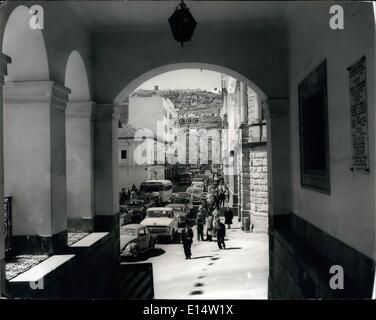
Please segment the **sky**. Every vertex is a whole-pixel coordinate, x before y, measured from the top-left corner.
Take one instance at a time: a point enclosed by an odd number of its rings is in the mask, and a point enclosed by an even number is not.
[[[149,80],[143,83],[138,89],[145,89],[149,90],[154,89],[154,85],[158,85],[160,90],[179,89],[198,89],[210,91],[215,92],[215,88],[217,88],[217,93],[221,87],[221,73],[206,70],[194,69],[183,69],[164,73]]]

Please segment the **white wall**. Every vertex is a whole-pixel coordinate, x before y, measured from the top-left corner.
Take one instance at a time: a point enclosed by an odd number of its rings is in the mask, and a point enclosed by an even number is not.
[[[375,41],[372,3],[341,3],[344,9],[345,17],[344,30],[330,30],[329,25],[329,13],[330,3],[294,3],[289,14],[290,50],[290,93],[291,133],[291,163],[293,192],[292,211],[307,221],[368,256],[375,257],[375,110],[375,74],[374,49]],[[298,98],[298,85],[309,73],[325,59],[327,59],[327,74],[330,164],[331,196],[301,188],[300,181],[299,121]],[[349,85],[347,67],[362,57],[366,54],[369,121],[370,173],[365,175],[352,172],[350,124]]]
[[[163,98],[155,96],[153,97],[129,97],[129,125],[135,128],[144,128],[152,130],[153,134],[156,135],[157,133],[157,122],[163,120],[163,108],[162,110],[163,102]]]

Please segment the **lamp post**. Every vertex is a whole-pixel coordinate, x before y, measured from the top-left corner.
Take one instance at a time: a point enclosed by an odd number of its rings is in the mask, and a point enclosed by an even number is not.
[[[183,0],[181,2],[169,19],[168,19],[174,39],[179,42],[183,46],[185,42],[190,41],[194,32],[197,23],[190,12]]]

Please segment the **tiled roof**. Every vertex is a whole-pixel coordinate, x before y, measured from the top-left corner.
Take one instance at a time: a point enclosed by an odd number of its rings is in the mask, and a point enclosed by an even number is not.
[[[118,128],[118,137],[121,138],[133,138],[137,130],[137,129],[133,127],[130,125],[122,125],[122,126]]]

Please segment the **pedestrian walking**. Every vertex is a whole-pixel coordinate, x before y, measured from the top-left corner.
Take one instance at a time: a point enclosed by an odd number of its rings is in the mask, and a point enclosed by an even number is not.
[[[211,213],[210,212],[206,218],[206,232],[207,236],[206,240],[208,241],[212,241],[213,229],[213,217]]]
[[[131,191],[135,191],[133,192],[137,193],[137,186],[136,188],[135,184],[133,184],[131,190]]]
[[[220,198],[220,206],[223,207],[225,206],[225,202],[226,198],[225,194],[223,190],[221,190],[219,198]]]
[[[227,206],[226,207],[226,208],[224,212],[225,219],[225,223],[228,227],[228,229],[230,229],[232,224],[233,214],[232,210]]]
[[[120,193],[119,200],[119,204],[121,205],[125,205],[127,200],[127,196],[126,189],[124,188],[122,188]]]
[[[225,241],[226,230],[225,225],[221,222],[219,217],[218,216],[217,225],[217,244],[220,250],[221,249],[226,249],[225,243],[224,239]]]
[[[197,215],[196,221],[197,229],[197,240],[200,241],[204,241],[203,230],[204,230],[205,220],[203,215],[201,211],[199,211]]]
[[[182,242],[185,255],[186,259],[191,259],[191,255],[192,255],[191,251],[191,247],[193,240],[194,235],[192,229],[186,224],[185,228],[182,230],[181,235],[181,242]]]

